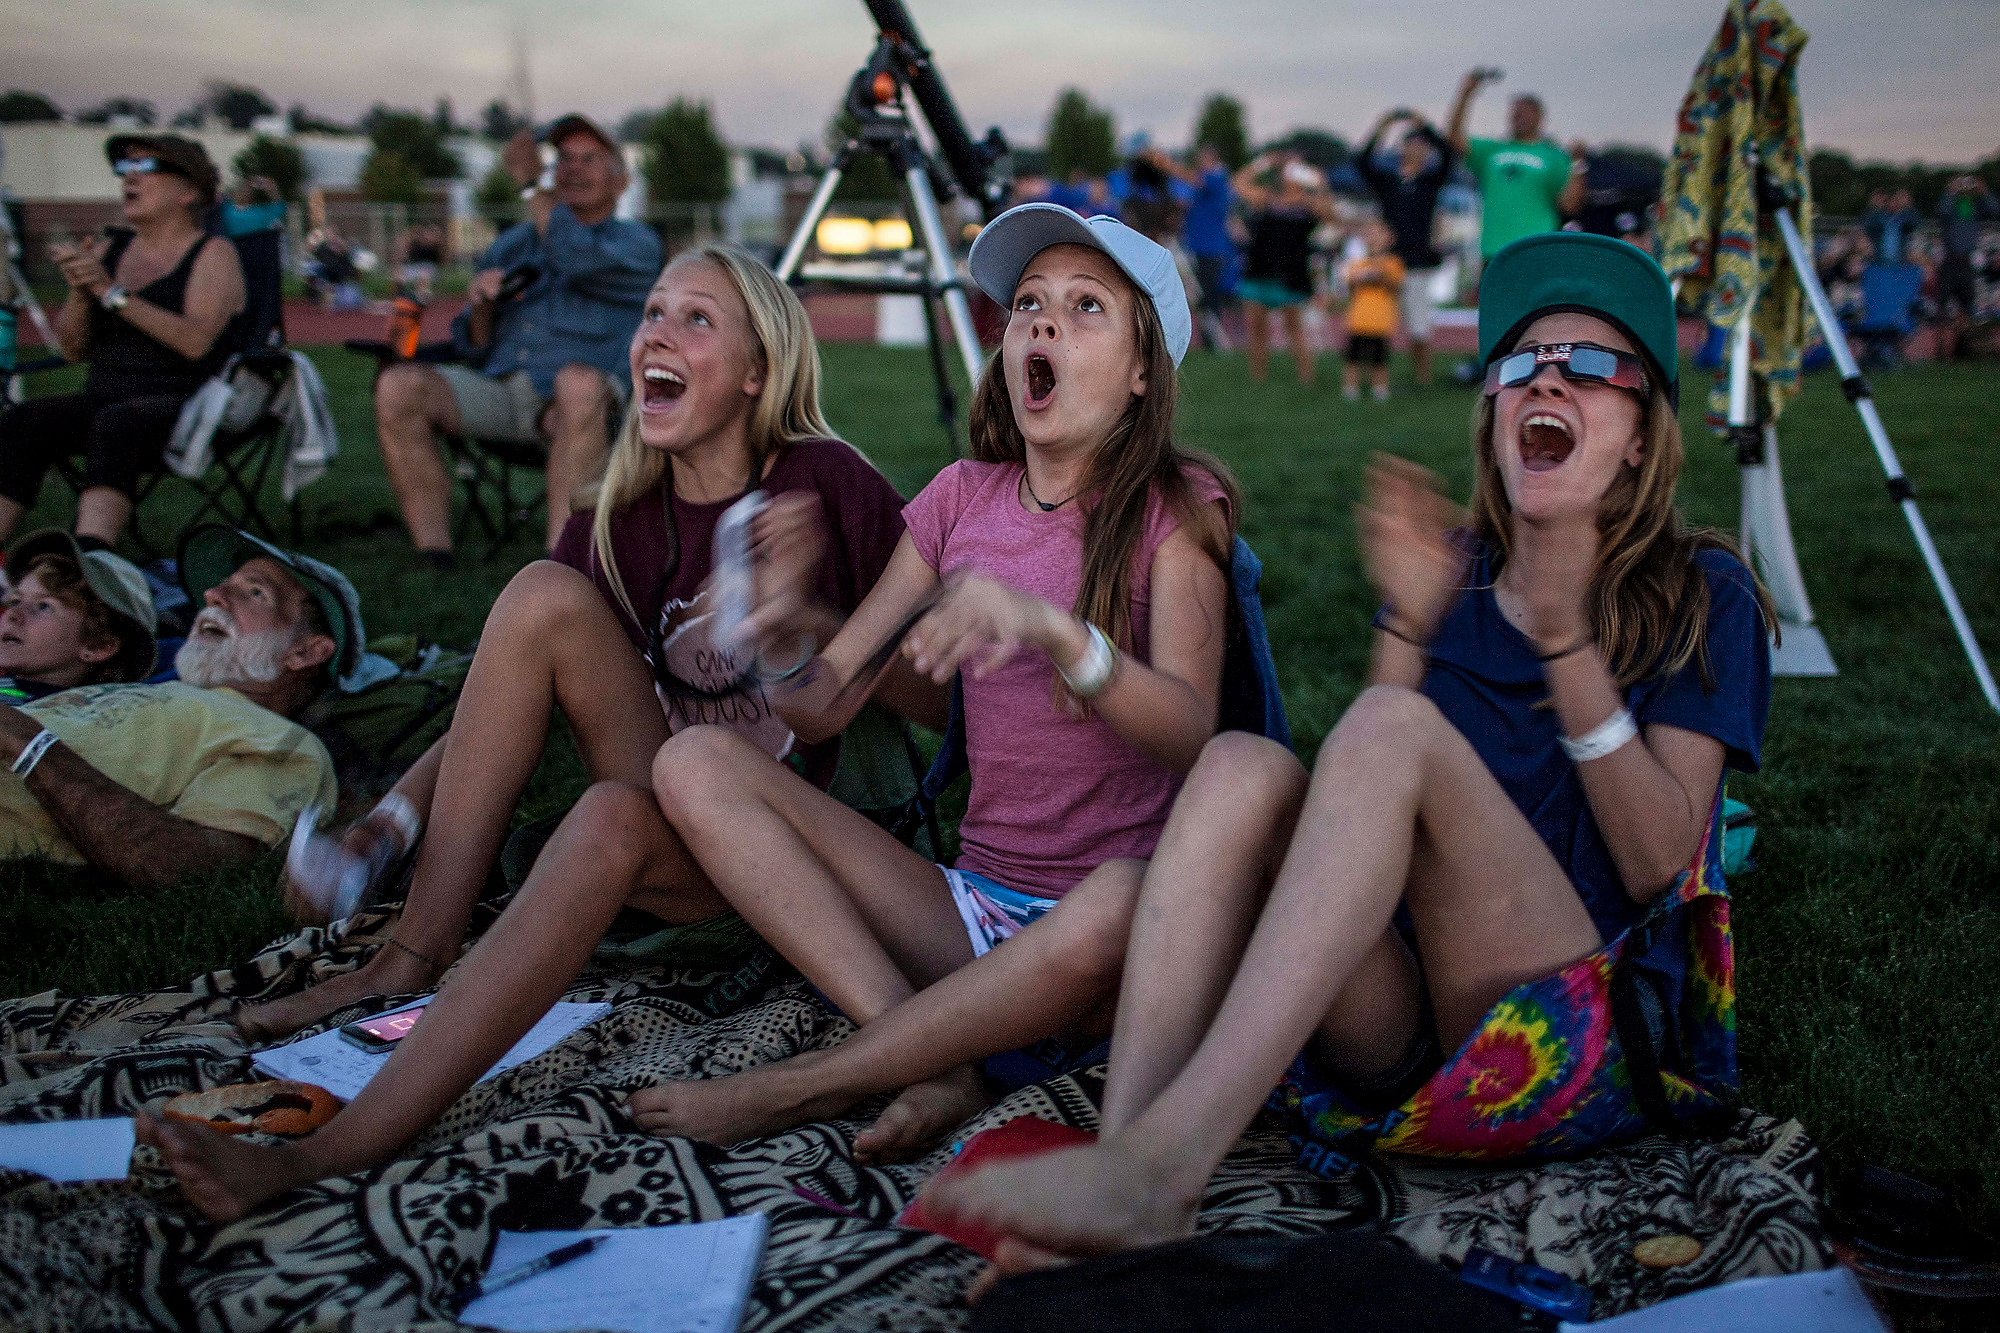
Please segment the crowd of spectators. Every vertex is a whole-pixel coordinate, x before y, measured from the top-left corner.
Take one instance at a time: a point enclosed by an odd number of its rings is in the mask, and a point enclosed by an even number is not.
[[[227,196],[200,145],[174,136],[119,134],[106,144],[129,226],[54,255],[71,290],[56,319],[63,354],[90,366],[80,393],[35,398],[0,415],[0,541],[36,503],[44,473],[74,454],[83,462],[74,534],[47,530],[12,543],[0,611],[0,756],[20,780],[0,792],[0,855],[47,854],[142,884],[243,860],[284,837],[303,809],[335,804],[333,766],[323,745],[294,721],[314,700],[351,685],[365,645],[355,592],[338,571],[227,528],[206,529],[184,547],[175,577],[197,610],[182,642],[160,642],[159,585],[112,551],[131,515],[135,490],[188,398],[240,344],[246,282],[227,238],[271,225],[271,189],[253,180]],[[1343,395],[1388,397],[1390,347],[1406,339],[1419,386],[1430,382],[1434,303],[1457,271],[1438,224],[1440,198],[1455,179],[1471,179],[1482,201],[1478,251],[1488,257],[1521,237],[1565,227],[1645,244],[1660,184],[1629,156],[1551,140],[1538,97],[1513,97],[1503,139],[1470,136],[1471,107],[1499,72],[1477,68],[1462,79],[1443,130],[1409,107],[1386,110],[1361,143],[1340,195],[1326,173],[1293,151],[1265,151],[1232,171],[1212,144],[1177,157],[1138,137],[1106,178],[1021,179],[1016,194],[1122,220],[1176,256],[1201,345],[1225,351],[1241,328],[1253,378],[1265,378],[1277,316],[1303,384],[1315,379],[1315,320],[1344,305]],[[502,159],[522,189],[525,216],[481,255],[444,361],[389,364],[374,386],[378,440],[416,551],[435,566],[450,566],[449,475],[437,444],[442,433],[535,446],[547,457],[547,539],[552,549],[602,474],[634,383],[628,355],[663,254],[653,231],[614,215],[627,175],[616,141],[588,119],[567,115],[541,136],[519,134]],[[1907,190],[1877,190],[1865,215],[1822,235],[1817,270],[1843,320],[1863,329],[1885,268],[1919,273],[1912,309],[1934,318],[1946,357],[2000,314],[2000,204],[1976,175],[1951,180],[1932,218],[1917,211]],[[435,226],[410,231],[394,257],[402,287],[425,299],[446,246]],[[352,250],[328,227],[314,235],[310,260],[329,292],[353,280]],[[686,390],[667,367],[655,389],[664,400]]]
[[[1982,178],[1968,173],[1949,180],[1932,217],[1915,208],[1909,189],[1879,189],[1872,192],[1860,217],[1822,228],[1816,244],[1814,268],[1846,333],[1861,345],[1864,359],[1894,365],[1909,334],[1927,324],[1934,339],[1933,353],[1942,360],[1993,347],[1992,329],[2000,324],[2000,228],[2000,205]]]

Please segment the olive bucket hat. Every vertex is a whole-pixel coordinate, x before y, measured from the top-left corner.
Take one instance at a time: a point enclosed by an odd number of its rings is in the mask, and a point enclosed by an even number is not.
[[[1511,349],[1524,329],[1540,316],[1573,310],[1606,319],[1629,337],[1652,373],[1664,384],[1670,401],[1678,408],[1678,363],[1677,324],[1672,288],[1662,269],[1650,255],[1624,241],[1585,233],[1559,231],[1533,235],[1504,246],[1487,265],[1480,282],[1478,331],[1481,366],[1487,366]]]
[[[343,573],[322,561],[283,549],[243,531],[220,525],[209,525],[190,531],[181,544],[178,565],[183,590],[198,608],[208,590],[224,582],[242,566],[255,558],[269,558],[288,570],[321,607],[337,648],[327,667],[341,690],[350,693],[366,684],[360,676],[366,641],[357,592]]]
[[[76,565],[92,593],[110,610],[121,646],[114,660],[119,681],[130,683],[143,680],[153,672],[157,650],[157,615],[146,576],[136,565],[107,550],[83,551],[70,531],[47,529],[22,536],[6,553],[5,572],[9,585],[18,585],[36,559],[48,555],[64,556]]]

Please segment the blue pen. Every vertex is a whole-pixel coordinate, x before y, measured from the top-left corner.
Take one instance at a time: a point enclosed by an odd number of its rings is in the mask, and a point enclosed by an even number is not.
[[[607,1234],[586,1238],[556,1249],[538,1258],[493,1276],[489,1276],[455,1293],[450,1299],[450,1307],[454,1312],[461,1311],[472,1302],[582,1257],[610,1239]]]

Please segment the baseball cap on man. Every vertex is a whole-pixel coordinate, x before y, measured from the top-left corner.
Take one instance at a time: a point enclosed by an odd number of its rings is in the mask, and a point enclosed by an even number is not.
[[[1037,254],[1052,245],[1071,243],[1095,248],[1111,259],[1151,301],[1158,315],[1172,360],[1179,365],[1192,337],[1192,320],[1182,279],[1169,250],[1109,215],[1085,218],[1060,204],[1040,202],[1019,205],[1006,211],[981,230],[969,253],[970,275],[983,292],[1004,309],[1011,308],[1015,290],[1025,269]]]
[[[181,542],[178,564],[183,588],[192,602],[201,606],[208,590],[224,582],[247,562],[260,557],[272,559],[288,570],[322,609],[337,649],[328,666],[340,690],[350,693],[363,685],[357,673],[364,657],[366,641],[357,592],[344,574],[330,565],[295,552],[286,551],[248,533],[221,525],[208,525],[191,531]]]
[[[580,132],[593,136],[622,166],[623,158],[618,145],[612,137],[587,117],[572,113],[561,117],[551,124],[540,137],[545,142],[558,147],[563,139]]]
[[[1512,349],[1525,327],[1543,315],[1569,311],[1591,314],[1611,322],[1630,338],[1650,370],[1666,387],[1670,401],[1678,407],[1678,361],[1677,322],[1671,285],[1659,265],[1649,254],[1622,240],[1586,233],[1558,231],[1524,237],[1501,249],[1486,266],[1480,282],[1478,327],[1481,365],[1488,365]]]
[[[118,134],[110,137],[105,144],[106,159],[114,165],[126,157],[149,156],[155,159],[158,170],[179,176],[193,184],[209,204],[214,201],[220,181],[219,173],[201,143],[180,136],[168,134]]]
[[[83,551],[70,531],[47,529],[24,535],[6,553],[5,572],[9,585],[18,585],[36,559],[46,555],[65,556],[77,566],[89,589],[110,611],[121,646],[114,660],[118,679],[128,683],[142,680],[153,672],[157,650],[157,614],[146,577],[134,564],[107,550]]]

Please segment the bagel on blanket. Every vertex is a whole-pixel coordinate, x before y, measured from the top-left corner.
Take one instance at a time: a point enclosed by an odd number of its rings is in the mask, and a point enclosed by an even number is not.
[[[200,1123],[225,1134],[238,1134],[253,1130],[282,1135],[302,1135],[323,1126],[341,1107],[331,1092],[317,1085],[289,1080],[271,1080],[218,1087],[203,1091],[184,1093],[170,1100],[161,1111],[165,1118]]]

